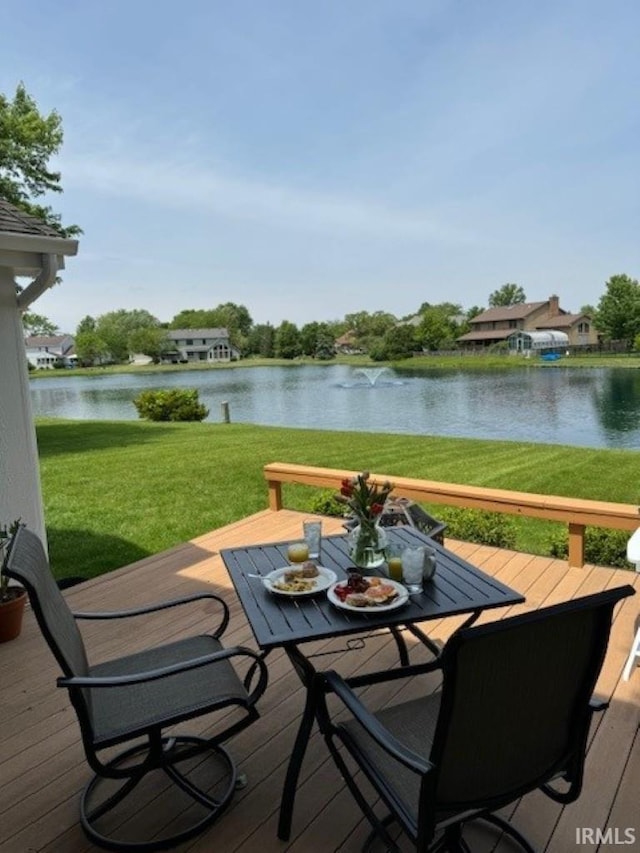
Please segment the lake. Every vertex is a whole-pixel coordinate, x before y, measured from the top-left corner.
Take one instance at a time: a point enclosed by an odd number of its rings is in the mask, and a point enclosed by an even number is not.
[[[226,368],[159,374],[107,374],[91,376],[57,376],[30,380],[34,415],[75,419],[138,420],[133,400],[141,390],[178,387],[197,389],[202,402],[210,409],[207,421],[222,421],[222,402],[228,402],[232,421],[265,425],[525,441],[592,447],[637,449],[640,445],[640,370],[633,369],[599,368],[581,369],[564,367],[511,369],[507,371],[404,371],[384,369],[376,379],[373,370],[333,364],[277,367]]]

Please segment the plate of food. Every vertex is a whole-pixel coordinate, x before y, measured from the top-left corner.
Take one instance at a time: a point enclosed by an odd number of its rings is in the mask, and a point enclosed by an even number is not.
[[[337,579],[337,575],[332,570],[318,565],[312,561],[307,561],[298,566],[289,566],[273,570],[269,574],[264,576],[263,581],[266,589],[275,594],[296,597],[310,595],[327,590]]]
[[[385,578],[354,575],[347,580],[333,584],[327,591],[328,600],[337,607],[354,612],[371,613],[396,609],[406,603],[409,597],[408,591],[401,583]]]

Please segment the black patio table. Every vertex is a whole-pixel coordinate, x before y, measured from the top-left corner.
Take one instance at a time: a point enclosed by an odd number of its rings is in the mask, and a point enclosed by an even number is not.
[[[524,602],[524,596],[493,578],[409,525],[386,530],[389,538],[409,545],[428,544],[436,553],[436,571],[432,580],[425,584],[422,593],[410,595],[407,603],[397,609],[374,612],[353,612],[336,608],[323,593],[296,598],[269,593],[261,578],[271,571],[288,565],[287,552],[289,541],[223,549],[221,554],[257,642],[266,656],[273,648],[283,648],[307,690],[304,710],[287,770],[281,804],[278,836],[285,841],[289,838],[297,781],[315,717],[315,702],[311,687],[316,671],[310,659],[313,655],[305,655],[300,648],[301,644],[325,638],[347,637],[347,649],[362,648],[365,637],[389,630],[397,644],[401,666],[408,665],[409,659],[402,631],[406,629],[428,647],[437,658],[440,649],[417,627],[417,623],[459,614],[470,614],[465,626],[475,621],[483,610]],[[353,569],[346,535],[323,537],[319,564],[335,572],[340,582],[346,579],[348,569]],[[371,675],[346,679],[353,686],[372,683]],[[384,574],[379,569],[367,574]]]

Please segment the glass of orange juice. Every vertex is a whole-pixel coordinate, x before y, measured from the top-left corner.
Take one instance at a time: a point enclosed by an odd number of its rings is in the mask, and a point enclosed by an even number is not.
[[[307,543],[303,541],[288,544],[287,553],[287,558],[292,563],[302,563],[309,559],[309,549]]]
[[[386,550],[387,563],[389,575],[390,578],[395,581],[402,582],[402,553],[405,547],[404,545],[398,542],[393,541],[388,543]]]

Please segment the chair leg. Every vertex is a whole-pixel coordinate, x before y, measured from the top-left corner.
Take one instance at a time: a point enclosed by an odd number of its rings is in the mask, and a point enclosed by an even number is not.
[[[628,682],[633,667],[638,664],[640,656],[640,630],[639,628],[635,635],[633,643],[624,668],[623,673],[623,680]]]
[[[386,832],[386,827],[396,822],[394,815],[390,814],[381,820],[376,821],[377,825],[373,827],[366,839],[362,848],[361,853],[371,853],[375,843],[382,840],[385,845],[385,853],[397,853],[401,849],[394,843]]]
[[[156,745],[142,744],[122,752],[105,765],[105,775],[94,775],[82,793],[80,805],[80,819],[84,832],[93,843],[108,850],[123,851],[161,851],[173,847],[201,832],[218,818],[230,801],[236,788],[237,774],[235,764],[224,748],[205,739],[187,736],[162,739],[161,759],[141,767],[138,759]],[[128,798],[141,783],[150,777],[152,773],[158,773],[186,795],[193,808],[185,808],[179,816],[196,811],[190,822],[163,836],[154,835],[162,829],[163,807],[154,806],[154,798],[167,793],[166,781],[160,792],[156,788],[146,792],[147,803],[129,803]],[[197,759],[201,768],[214,757],[219,765],[216,781],[220,789],[213,797],[188,778],[188,772],[184,772],[175,766],[186,759]],[[153,832],[149,833],[149,825],[136,831],[136,819],[144,810],[145,804],[158,813],[152,817]],[[130,776],[122,776],[126,764],[135,760]],[[120,785],[114,793],[109,790],[114,781]],[[107,775],[111,769],[113,776]]]
[[[439,851],[446,851],[446,853],[472,853],[471,849],[464,839],[462,835],[463,824],[455,824],[446,828],[441,835],[429,849],[429,853],[439,853]]]
[[[487,822],[501,829],[504,834],[514,839],[522,848],[527,853],[537,853],[529,841],[511,824],[499,816],[493,813],[489,813],[481,816],[475,819]]]

